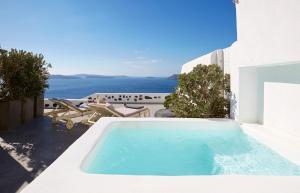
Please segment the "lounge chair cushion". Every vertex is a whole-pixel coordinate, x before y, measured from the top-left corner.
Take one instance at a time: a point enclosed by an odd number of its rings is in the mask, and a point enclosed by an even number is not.
[[[131,115],[132,114],[138,111],[135,109],[123,107],[117,107],[115,108],[114,109],[114,110],[120,113],[125,116]]]
[[[85,103],[83,103],[78,106],[80,107],[78,108],[85,109],[89,108],[87,104]]]
[[[127,108],[138,109],[142,109],[145,107],[143,106],[131,105],[125,104],[123,105]]]

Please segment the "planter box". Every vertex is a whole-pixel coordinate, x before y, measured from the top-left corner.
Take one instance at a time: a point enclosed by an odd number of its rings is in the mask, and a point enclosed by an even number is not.
[[[22,108],[21,101],[17,101],[19,100],[15,101],[6,101],[0,102],[0,131],[9,131],[18,127],[21,126],[21,116]]]
[[[42,96],[36,97],[34,99],[34,117],[39,117],[43,116],[44,112],[44,95],[40,95]]]
[[[20,126],[29,122],[35,117],[43,116],[44,106],[44,99],[43,94],[42,96],[33,98],[27,98],[21,102],[21,100],[11,101],[6,101],[0,102],[0,131],[10,131]]]
[[[22,115],[21,115],[22,117],[21,122],[22,120],[22,124],[28,123],[30,121],[34,118],[34,98],[26,98],[22,104]]]

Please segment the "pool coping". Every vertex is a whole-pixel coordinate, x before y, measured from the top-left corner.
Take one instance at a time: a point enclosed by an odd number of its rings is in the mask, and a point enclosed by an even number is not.
[[[89,130],[76,141],[56,160],[39,176],[24,189],[21,193],[38,193],[42,192],[47,193],[53,192],[60,193],[80,193],[84,192],[89,193],[99,192],[108,193],[117,193],[121,192],[126,193],[151,193],[169,192],[178,193],[194,192],[213,193],[263,193],[299,193],[300,187],[300,176],[257,176],[235,175],[199,176],[140,176],[118,175],[90,174],[83,172],[80,167],[83,161],[103,132],[108,125],[116,121],[189,121],[232,121],[221,119],[190,119],[168,118],[101,118],[98,122],[93,125]],[[298,159],[297,156],[290,156],[293,152],[285,152],[281,145],[276,142],[275,137],[266,137],[268,132],[260,132],[258,125],[246,124],[241,124],[241,126],[246,133],[259,140],[263,140],[270,148],[276,150],[285,157],[290,158],[294,161]],[[298,146],[293,149],[300,149]]]

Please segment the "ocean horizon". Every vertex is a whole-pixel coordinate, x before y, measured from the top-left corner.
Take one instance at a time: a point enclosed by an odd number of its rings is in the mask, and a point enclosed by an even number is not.
[[[69,78],[61,77],[49,78],[49,88],[45,92],[45,98],[65,98],[73,99],[82,98],[97,92],[102,93],[171,93],[175,91],[177,84],[177,80],[172,78],[160,77],[135,77],[118,76],[114,77],[67,77]]]

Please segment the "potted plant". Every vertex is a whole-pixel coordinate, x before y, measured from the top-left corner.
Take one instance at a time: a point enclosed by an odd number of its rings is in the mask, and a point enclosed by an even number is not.
[[[41,105],[41,96],[43,96],[44,89],[48,87],[47,80],[49,76],[48,69],[51,65],[45,62],[43,55],[39,54],[39,55],[20,50],[13,49],[8,51],[0,49],[0,110],[1,121],[0,119],[0,130],[9,130],[29,121],[36,115],[36,116],[40,115],[43,109]]]
[[[20,78],[19,73],[15,73],[19,70],[17,70],[13,68],[13,70],[10,69],[11,65],[9,65],[9,56],[8,51],[1,49],[0,50],[0,77],[1,81],[0,100],[0,118],[1,116],[0,123],[0,130],[8,131],[10,128],[14,128],[20,126],[21,124],[21,101],[17,99],[19,97],[14,94],[14,93],[18,93],[19,87],[17,87],[17,85],[9,87],[9,85],[14,85],[15,80],[19,80]],[[11,77],[15,77],[14,80],[10,81]]]
[[[48,88],[48,81],[49,75],[48,68],[52,66],[44,60],[44,56],[41,54],[34,54],[26,52],[22,53],[26,56],[27,60],[24,65],[24,71],[26,75],[25,84],[26,86],[24,87],[25,91],[25,96],[27,100],[27,102],[31,103],[31,101],[34,108],[33,109],[33,116],[36,117],[41,116],[43,115],[44,105],[44,92],[45,88]]]

